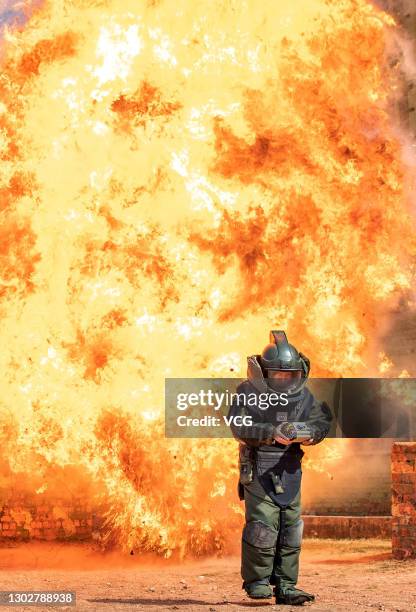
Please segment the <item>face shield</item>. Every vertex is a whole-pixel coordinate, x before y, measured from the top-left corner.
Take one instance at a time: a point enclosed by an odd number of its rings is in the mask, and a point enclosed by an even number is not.
[[[267,369],[267,384],[272,390],[279,393],[294,394],[301,389],[305,380],[305,374],[303,370],[279,370]]]

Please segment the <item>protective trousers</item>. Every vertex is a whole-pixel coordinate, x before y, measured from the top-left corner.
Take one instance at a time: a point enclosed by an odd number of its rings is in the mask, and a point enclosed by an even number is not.
[[[241,574],[245,584],[260,580],[267,579],[279,589],[284,587],[295,586],[297,582],[299,569],[299,560],[303,528],[303,523],[301,516],[300,489],[295,497],[283,510],[273,502],[271,498],[267,495],[256,477],[251,483],[244,486],[245,511],[246,523],[243,530],[242,541],[242,559]],[[279,534],[281,524],[282,528]]]

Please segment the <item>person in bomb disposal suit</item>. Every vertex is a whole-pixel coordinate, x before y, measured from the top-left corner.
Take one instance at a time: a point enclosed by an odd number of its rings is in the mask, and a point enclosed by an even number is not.
[[[239,495],[245,502],[245,524],[242,535],[242,556],[241,571],[243,587],[250,598],[259,599],[272,597],[272,584],[275,588],[276,604],[300,605],[313,600],[315,596],[296,588],[303,528],[300,497],[302,448],[301,444],[309,445],[321,442],[329,432],[332,416],[327,404],[316,401],[312,394],[305,386],[310,370],[310,360],[288,342],[285,331],[270,331],[270,341],[261,354],[248,357],[248,378],[237,387],[237,393],[230,408],[229,416],[251,416],[251,424],[238,426],[231,421],[232,434],[239,440],[240,466]],[[245,401],[254,395],[263,402]],[[265,409],[264,397],[270,399]]]

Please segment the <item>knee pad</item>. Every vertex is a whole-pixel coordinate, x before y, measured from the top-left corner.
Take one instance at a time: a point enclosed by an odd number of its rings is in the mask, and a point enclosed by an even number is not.
[[[303,532],[303,528],[304,524],[302,519],[300,519],[292,525],[284,527],[283,538],[283,545],[293,548],[300,548],[302,539]]]
[[[274,529],[261,521],[248,521],[244,527],[242,536],[244,541],[257,548],[272,548],[277,544],[278,532]]]

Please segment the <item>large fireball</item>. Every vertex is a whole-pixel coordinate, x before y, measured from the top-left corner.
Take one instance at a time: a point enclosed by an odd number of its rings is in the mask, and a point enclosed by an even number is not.
[[[38,494],[70,486],[77,478],[85,484],[87,495],[107,503],[107,538],[129,548],[186,555],[225,549],[242,517],[235,493],[236,449],[235,441],[178,441],[163,438],[163,382],[165,377],[245,376],[245,356],[262,350],[271,328],[285,328],[291,341],[312,359],[312,375],[362,375],[376,368],[377,319],[410,283],[414,236],[405,188],[407,171],[389,112],[389,92],[398,90],[397,68],[386,61],[386,43],[394,21],[365,0],[293,0],[289,2],[219,1],[55,0],[36,5],[27,24],[3,30],[0,88],[1,222],[0,284],[1,334],[1,403],[0,430],[2,483],[17,482]],[[334,445],[327,441],[320,452],[335,461]]]

